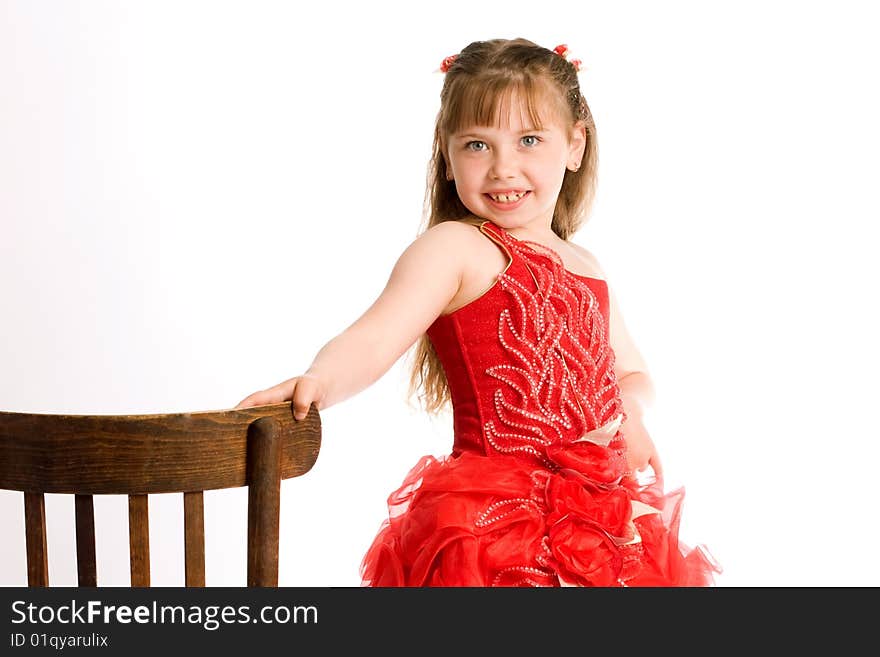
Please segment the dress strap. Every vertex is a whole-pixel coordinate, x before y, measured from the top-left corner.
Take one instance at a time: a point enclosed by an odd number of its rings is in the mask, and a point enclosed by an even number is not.
[[[514,255],[513,251],[510,247],[509,236],[504,236],[503,231],[499,231],[490,221],[485,221],[477,226],[480,231],[486,235],[504,251],[508,259],[508,262],[501,274],[507,273],[514,261]]]
[[[512,237],[489,220],[485,220],[477,226],[480,231],[491,236],[493,240],[500,244],[510,244]]]

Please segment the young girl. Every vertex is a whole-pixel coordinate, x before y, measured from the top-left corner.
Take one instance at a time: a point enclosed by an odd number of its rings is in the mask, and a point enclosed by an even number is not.
[[[696,586],[713,584],[712,573],[721,571],[702,548],[690,550],[677,541],[683,489],[664,495],[661,460],[641,418],[653,395],[651,380],[594,255],[567,239],[580,227],[596,188],[597,148],[594,122],[577,80],[578,60],[568,60],[566,46],[550,50],[523,39],[473,42],[440,66],[445,75],[436,125],[429,181],[429,226],[400,256],[381,295],[357,321],[321,348],[307,372],[243,399],[238,408],[291,401],[295,419],[302,419],[313,402],[320,411],[372,385],[418,340],[412,384],[421,388],[428,412],[452,405],[454,430],[452,452],[443,458],[423,457],[389,499],[389,515],[360,565],[366,586]]]

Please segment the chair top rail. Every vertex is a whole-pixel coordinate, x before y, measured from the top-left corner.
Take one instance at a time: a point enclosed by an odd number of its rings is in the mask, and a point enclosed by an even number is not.
[[[67,415],[0,411],[0,488],[28,492],[94,494],[140,494],[197,491],[245,486],[248,427],[258,419],[268,417],[278,423],[282,444],[282,479],[296,477],[308,472],[317,460],[321,438],[320,417],[314,405],[304,420],[294,421],[290,403],[284,403],[240,409],[144,415]]]

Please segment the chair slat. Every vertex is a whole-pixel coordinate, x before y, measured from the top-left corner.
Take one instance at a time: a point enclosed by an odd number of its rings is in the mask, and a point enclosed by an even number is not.
[[[205,548],[204,525],[204,505],[202,492],[185,492],[183,495],[184,505],[185,570],[185,586],[190,587],[205,587]]]
[[[48,558],[46,528],[45,502],[43,493],[32,493],[24,492],[24,503],[28,578],[29,586],[49,587],[48,573]]]
[[[273,418],[260,418],[250,425],[248,431],[248,562],[247,583],[248,587],[276,587],[278,580],[278,561],[280,506],[281,450],[279,425]]]
[[[95,532],[93,496],[76,494],[75,499],[75,520],[78,581],[80,587],[97,587]]]
[[[129,527],[131,587],[150,587],[150,582],[149,523],[148,518],[148,495],[129,495]]]

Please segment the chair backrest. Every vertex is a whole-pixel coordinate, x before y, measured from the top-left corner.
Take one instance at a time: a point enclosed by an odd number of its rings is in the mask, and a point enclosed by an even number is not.
[[[281,480],[302,475],[315,464],[321,444],[321,419],[314,404],[304,420],[294,421],[290,402],[235,410],[147,415],[64,415],[0,412],[0,489],[23,491],[28,579],[28,586],[49,586],[44,493],[74,494],[77,569],[79,586],[98,586],[95,552],[94,494],[128,494],[131,587],[150,587],[150,561],[148,519],[148,494],[182,493],[184,512],[185,586],[206,586],[203,491],[248,486],[247,586],[277,586]]]

